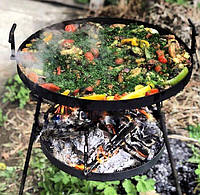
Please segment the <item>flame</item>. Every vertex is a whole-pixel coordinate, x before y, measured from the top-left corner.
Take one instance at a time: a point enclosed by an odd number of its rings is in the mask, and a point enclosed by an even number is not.
[[[145,158],[149,157],[138,150],[135,151],[141,156]]]
[[[74,107],[70,107],[62,105],[57,104],[57,106],[56,104],[54,108],[57,108],[54,113],[57,114],[65,115],[68,116],[69,115],[68,112],[69,111],[73,112],[72,113],[77,111],[79,108],[77,107],[72,108]]]
[[[84,164],[79,164],[81,165],[77,164],[69,163],[69,166],[73,167],[79,170],[84,170],[85,167]]]
[[[73,111],[71,112],[75,112],[80,108],[76,107],[69,107],[69,110]]]
[[[64,107],[62,104],[61,109],[61,114],[64,114],[65,105]]]
[[[77,164],[76,163],[75,168],[79,170],[84,170],[85,166],[82,164],[79,165]]]
[[[118,148],[114,150],[113,154],[116,155],[119,151],[119,146]]]
[[[95,168],[91,171],[95,173],[96,171],[97,173],[97,168]]]
[[[109,129],[107,130],[112,130],[113,134],[117,134],[116,133],[114,126],[112,124],[108,124],[105,126]]]
[[[104,119],[105,116],[109,116],[108,112],[104,111],[101,113],[102,118]]]
[[[60,112],[60,107],[59,105],[54,113],[56,114],[59,114]]]
[[[104,162],[100,159],[100,155],[101,153],[106,161],[110,156],[112,154],[105,152],[107,151],[104,151],[103,147],[101,144],[97,150],[97,157],[96,158],[99,163],[103,163]]]
[[[132,119],[131,115],[124,115],[130,120],[128,121],[132,121]]]
[[[142,109],[138,109],[138,110],[141,114],[145,115],[146,118],[150,120],[152,120],[152,115],[148,113],[144,110]]]

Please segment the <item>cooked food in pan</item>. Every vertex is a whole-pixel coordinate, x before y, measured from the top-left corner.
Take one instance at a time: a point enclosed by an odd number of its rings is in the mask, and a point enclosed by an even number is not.
[[[28,78],[42,87],[55,92],[70,96],[91,100],[123,100],[143,97],[157,93],[170,87],[178,83],[185,78],[189,71],[189,67],[191,66],[190,55],[172,34],[166,35],[160,35],[158,31],[152,28],[147,28],[142,25],[132,24],[113,24],[111,25],[89,22],[81,24],[67,24],[64,29],[58,30],[54,30],[50,29],[42,33],[38,38],[34,39],[22,49],[18,56],[18,61]]]

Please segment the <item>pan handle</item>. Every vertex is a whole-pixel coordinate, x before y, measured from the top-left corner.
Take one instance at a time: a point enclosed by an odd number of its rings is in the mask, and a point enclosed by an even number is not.
[[[11,54],[10,58],[11,60],[15,60],[15,43],[14,32],[16,28],[17,25],[14,23],[11,28],[9,35],[9,40],[8,41],[11,45]]]

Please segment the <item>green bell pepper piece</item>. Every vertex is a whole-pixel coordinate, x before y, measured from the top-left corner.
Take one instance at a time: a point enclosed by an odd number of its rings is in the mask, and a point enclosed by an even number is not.
[[[175,77],[169,80],[165,81],[165,83],[163,84],[168,85],[172,85],[172,86],[178,83],[187,76],[187,75],[189,71],[187,67],[184,67],[182,71]]]

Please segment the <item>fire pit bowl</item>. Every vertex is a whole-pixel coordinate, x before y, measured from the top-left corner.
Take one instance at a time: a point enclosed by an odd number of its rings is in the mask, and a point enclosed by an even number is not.
[[[162,101],[169,98],[174,95],[175,95],[184,88],[189,81],[192,73],[193,63],[193,58],[191,50],[188,47],[181,39],[176,36],[171,32],[158,26],[142,22],[132,20],[115,18],[88,18],[84,19],[71,20],[55,24],[38,31],[32,35],[27,39],[23,42],[19,48],[18,52],[21,52],[27,45],[31,43],[31,41],[41,36],[43,32],[47,32],[56,30],[65,29],[66,25],[74,24],[78,25],[90,22],[97,23],[104,25],[106,24],[110,25],[115,24],[127,24],[125,25],[131,24],[144,25],[145,28],[152,28],[158,31],[160,35],[173,35],[178,42],[188,53],[191,65],[188,68],[188,72],[186,76],[179,82],[175,83],[171,86],[163,90],[160,90],[159,93],[151,94],[152,95],[136,98],[131,98],[120,100],[111,100],[107,101],[103,100],[94,100],[74,97],[61,94],[43,87],[38,83],[33,81],[34,79],[27,75],[26,71],[24,69],[23,62],[22,64],[18,58],[17,61],[17,69],[20,77],[27,87],[29,87],[32,92],[43,98],[59,104],[74,107],[80,107],[86,110],[109,110],[111,111],[125,109],[136,108],[144,106],[148,106]],[[69,80],[65,82],[70,82]]]
[[[63,171],[73,176],[77,177],[81,179],[91,180],[98,181],[109,181],[122,180],[133,177],[133,176],[137,175],[142,174],[146,171],[150,169],[152,166],[156,164],[162,154],[165,147],[164,148],[164,143],[158,154],[150,161],[149,161],[138,167],[130,169],[123,171],[116,172],[112,173],[90,173],[89,175],[85,175],[83,171],[67,165],[61,161],[56,158],[55,157],[52,153],[52,149],[50,144],[49,142],[41,141],[41,147],[43,152],[52,164],[54,165]]]
[[[120,113],[103,111],[98,113],[85,112],[77,108],[71,108],[63,105],[61,106],[54,106],[57,108],[49,109],[52,113],[46,112],[44,125],[40,135],[40,141],[43,152],[52,163],[60,169],[72,175],[83,179],[101,181],[121,180],[136,175],[140,174],[147,170],[156,163],[162,153],[164,146],[163,134],[159,127],[157,120],[153,115],[158,112],[156,110],[152,111],[147,108],[139,109],[126,110]],[[58,112],[62,109],[62,112]]]

